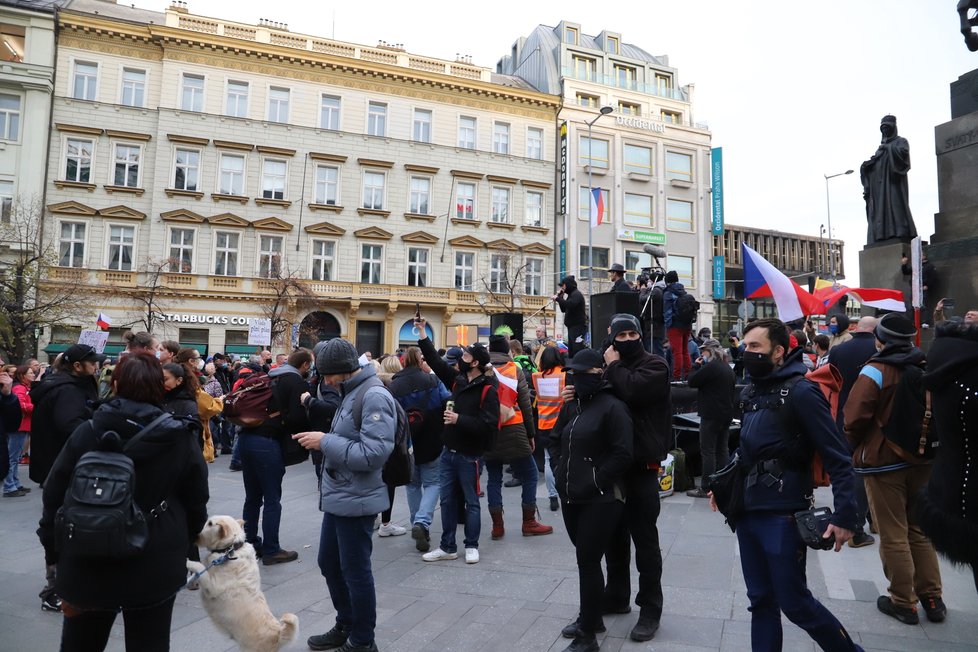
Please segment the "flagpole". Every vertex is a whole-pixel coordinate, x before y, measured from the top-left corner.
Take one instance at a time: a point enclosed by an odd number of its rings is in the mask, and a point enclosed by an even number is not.
[[[599,114],[593,119],[587,122],[588,132],[588,183],[589,209],[588,220],[589,224],[588,233],[588,256],[589,268],[588,291],[588,330],[587,335],[589,343],[593,346],[593,342],[590,342],[590,337],[593,330],[593,313],[592,306],[594,261],[593,260],[593,230],[596,225],[592,222],[595,211],[592,175],[593,166],[592,151],[593,144],[592,133],[593,124],[603,116],[613,111],[612,106],[604,106],[599,109]]]

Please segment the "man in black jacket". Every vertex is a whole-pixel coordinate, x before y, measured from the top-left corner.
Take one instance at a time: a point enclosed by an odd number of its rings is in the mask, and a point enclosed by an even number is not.
[[[481,531],[481,512],[478,494],[480,458],[498,433],[500,412],[497,379],[489,366],[490,358],[488,350],[480,343],[467,347],[458,362],[458,371],[441,359],[426,333],[426,320],[417,318],[414,323],[421,335],[418,344],[427,364],[451,392],[451,408],[444,411],[443,449],[440,460],[440,499],[442,526],[440,547],[421,556],[428,562],[457,559],[456,532],[458,521],[458,507],[455,489],[456,483],[461,485],[465,504],[464,542],[466,563],[477,563],[479,559],[478,541]]]
[[[687,491],[687,495],[696,498],[706,498],[708,494],[706,487],[707,480],[717,469],[726,466],[729,458],[728,438],[730,424],[733,417],[733,391],[735,384],[735,378],[732,370],[724,359],[720,342],[714,339],[706,339],[701,346],[701,358],[694,363],[694,370],[688,379],[688,387],[698,389],[697,401],[700,418],[699,440],[702,465],[701,486]]]
[[[572,274],[560,280],[560,291],[552,297],[564,314],[565,340],[569,350],[569,357],[573,357],[576,352],[586,347],[586,336],[588,324],[584,297],[578,289],[576,279]]]
[[[836,367],[842,375],[842,385],[839,394],[836,422],[840,433],[844,433],[845,414],[844,409],[850,392],[864,364],[877,352],[874,332],[879,320],[875,317],[867,316],[861,318],[852,332],[852,339],[829,349],[828,362]],[[855,478],[856,514],[857,527],[847,545],[857,548],[872,545],[875,541],[874,537],[865,531],[865,524],[869,510],[868,500],[862,476],[857,474]]]
[[[609,279],[612,284],[611,292],[630,292],[634,291],[630,284],[624,279],[625,269],[623,265],[619,263],[615,263],[608,269]]]
[[[664,357],[663,341],[666,335],[663,306],[663,292],[665,284],[660,277],[653,278],[648,275],[639,276],[640,285],[639,298],[642,312],[641,317],[643,329],[643,339],[646,344],[646,350],[657,355]]]
[[[628,314],[617,314],[612,317],[610,328],[612,344],[603,354],[607,366],[603,376],[616,396],[627,405],[634,425],[633,462],[623,478],[626,498],[624,514],[606,553],[607,581],[603,600],[605,613],[628,613],[630,609],[631,541],[635,544],[636,567],[639,573],[639,590],[635,600],[640,609],[640,616],[630,635],[634,641],[649,641],[658,629],[663,607],[663,597],[661,583],[662,561],[656,522],[660,511],[658,474],[660,462],[666,457],[671,437],[671,409],[669,371],[665,360],[644,350],[641,340],[641,326],[637,318]],[[574,395],[571,387],[564,395],[566,400]]]
[[[4,448],[0,449],[6,451],[8,432],[17,432],[22,417],[19,400],[11,390],[13,381],[9,374],[0,372],[0,441]],[[9,456],[0,456],[0,470],[5,478],[9,472]]]

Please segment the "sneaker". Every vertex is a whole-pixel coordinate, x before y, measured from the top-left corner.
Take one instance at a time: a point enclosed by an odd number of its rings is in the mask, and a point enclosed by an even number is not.
[[[644,642],[652,639],[659,627],[659,621],[653,619],[649,617],[644,617],[640,616],[636,624],[630,632],[630,637],[633,641]]]
[[[458,558],[458,554],[455,552],[446,552],[439,548],[422,555],[422,559],[427,562],[433,562],[447,560],[454,560]]]
[[[19,489],[19,490],[24,492],[25,493],[29,493],[31,492],[31,488],[23,486],[21,486],[17,488]]]
[[[30,461],[30,457],[27,453],[21,457],[19,461],[19,465],[29,465]]]
[[[307,640],[308,647],[312,650],[327,650],[337,648],[347,643],[349,635],[349,631],[345,630],[338,622],[333,628],[324,634],[311,636]]]
[[[242,468],[240,464],[241,463],[231,462],[229,466],[229,470],[232,472],[239,472],[243,469]]]
[[[563,637],[570,639],[577,637],[579,633],[580,619],[579,615],[577,619],[563,628],[561,632]],[[602,624],[594,633],[598,634],[606,632],[606,627]]]
[[[262,563],[265,565],[272,565],[291,562],[296,560],[299,554],[295,551],[289,551],[284,549],[275,553],[262,556]]]
[[[416,549],[420,552],[424,553],[430,551],[430,535],[428,529],[419,523],[414,525],[412,529],[412,537],[416,543]]]
[[[858,548],[873,545],[875,542],[875,538],[864,531],[860,530],[855,532],[848,542],[848,546],[854,548]]]
[[[903,607],[893,604],[889,596],[879,596],[877,600],[877,606],[879,611],[898,620],[904,624],[915,625],[919,623],[919,617],[915,607]]]
[[[364,645],[356,645],[348,640],[348,641],[338,648],[337,648],[336,652],[379,652],[375,642]]]
[[[575,637],[571,645],[564,649],[563,652],[599,652],[600,646],[594,634],[585,634],[581,632]]]
[[[695,498],[708,498],[708,492],[701,487],[697,487],[686,492],[687,496]]]
[[[478,548],[465,548],[465,562],[468,564],[473,564],[478,563],[480,559],[479,552]]]
[[[15,489],[17,490],[7,492],[3,492],[3,497],[8,498],[22,497],[28,493],[23,489]]]
[[[504,482],[503,487],[517,487],[522,485],[522,481],[519,478],[514,477]]]
[[[398,536],[405,535],[407,531],[405,528],[392,523],[382,524],[378,529],[378,536],[383,537]]]
[[[43,611],[56,612],[60,612],[62,609],[62,601],[60,597],[52,592],[40,598],[41,600],[41,607]]]
[[[940,596],[929,596],[919,598],[922,603],[926,616],[929,621],[937,623],[944,621],[948,612],[945,604]]]
[[[559,501],[558,497],[554,496],[549,498],[549,505],[551,511],[559,511]]]

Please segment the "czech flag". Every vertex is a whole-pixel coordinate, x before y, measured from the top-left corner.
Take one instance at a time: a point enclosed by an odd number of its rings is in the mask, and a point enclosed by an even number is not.
[[[789,322],[809,315],[825,313],[825,307],[821,302],[776,268],[759,254],[744,243],[742,245],[745,289],[744,293],[746,299],[772,297],[777,307],[780,320]]]
[[[493,367],[493,370],[499,382],[498,389],[500,404],[507,407],[513,408],[517,405],[518,399],[518,381],[516,377],[511,378],[500,372],[497,368]]]
[[[814,295],[826,308],[833,305],[846,295],[852,296],[862,304],[874,308],[895,312],[906,312],[906,307],[904,300],[904,295],[902,291],[877,288],[849,288],[841,285],[817,290]]]
[[[98,315],[96,324],[100,329],[104,331],[108,331],[111,325],[111,320],[108,316],[101,312]]]
[[[591,228],[595,228],[604,222],[603,218],[605,209],[602,190],[601,188],[591,188],[592,199],[590,203],[590,224]]]

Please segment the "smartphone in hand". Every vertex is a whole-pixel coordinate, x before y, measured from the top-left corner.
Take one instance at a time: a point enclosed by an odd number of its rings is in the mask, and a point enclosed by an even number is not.
[[[419,320],[421,319],[420,310],[420,304],[416,302],[416,307],[415,320]]]

